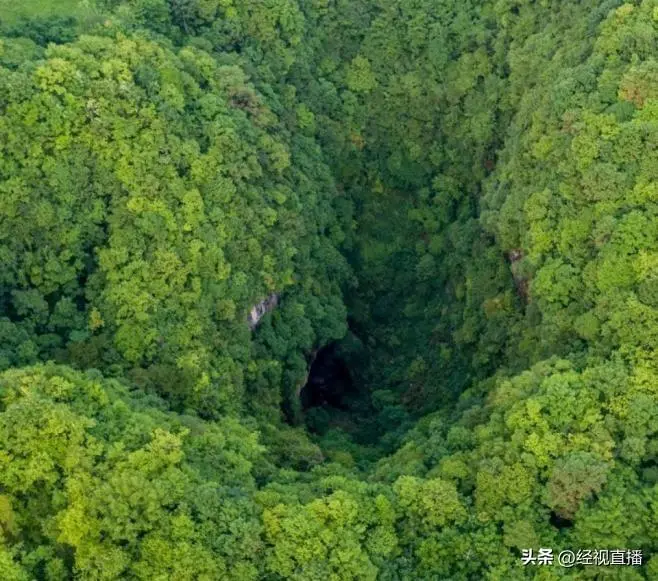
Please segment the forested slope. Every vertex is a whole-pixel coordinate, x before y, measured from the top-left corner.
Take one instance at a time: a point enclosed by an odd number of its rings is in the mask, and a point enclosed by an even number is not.
[[[75,7],[46,2],[0,11],[0,575],[9,580],[119,579],[356,580],[474,579],[652,579],[658,577],[658,357],[658,1],[374,0],[100,0]],[[632,549],[644,551],[643,565],[624,567],[522,565],[522,549]],[[314,362],[349,369],[332,388],[321,376],[304,388]],[[313,384],[334,392],[309,397]],[[260,304],[263,319],[248,319]]]

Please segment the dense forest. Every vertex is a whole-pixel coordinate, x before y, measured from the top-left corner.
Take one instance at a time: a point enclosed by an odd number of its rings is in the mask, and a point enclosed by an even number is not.
[[[0,0],[0,580],[248,581],[658,579],[658,0],[46,0]],[[572,568],[523,560],[540,549],[642,551],[641,561],[616,567],[582,560]]]

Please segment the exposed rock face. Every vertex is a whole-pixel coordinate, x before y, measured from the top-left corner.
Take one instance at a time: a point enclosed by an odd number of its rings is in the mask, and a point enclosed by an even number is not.
[[[512,274],[517,291],[518,296],[520,297],[524,304],[527,304],[529,300],[529,281],[520,274],[519,269],[519,263],[524,257],[522,249],[512,249],[507,256],[509,260]]]
[[[278,305],[279,299],[279,295],[275,293],[263,300],[252,308],[248,316],[248,323],[251,330],[255,329],[264,315],[270,312]]]
[[[306,385],[310,376],[312,367],[316,359],[319,349],[314,349],[310,355],[310,360],[307,367],[307,371],[303,379],[297,384],[296,391],[296,397],[300,398],[302,390]]]

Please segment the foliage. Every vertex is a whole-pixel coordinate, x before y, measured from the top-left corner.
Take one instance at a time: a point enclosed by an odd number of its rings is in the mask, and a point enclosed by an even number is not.
[[[125,38],[83,37],[74,44],[48,47],[44,60],[1,71],[3,123],[1,252],[5,266],[1,275],[4,335],[13,336],[2,356],[6,366],[52,357],[79,365],[123,372],[147,389],[163,394],[180,410],[189,405],[210,416],[241,404],[245,370],[251,358],[249,333],[243,322],[249,309],[267,293],[288,291],[290,325],[308,328],[285,352],[342,335],[344,314],[337,296],[348,271],[339,254],[321,237],[325,229],[337,228],[331,205],[333,184],[312,140],[289,135],[237,65],[219,65],[207,54],[189,46],[176,54],[150,41]],[[317,255],[332,261],[331,267],[318,267]]]
[[[577,567],[570,571],[521,565],[523,549],[630,548],[652,555],[658,548],[658,391],[658,217],[656,213],[658,152],[658,2],[385,0],[106,0],[95,5],[96,20],[63,9],[3,18],[0,67],[0,568],[7,579],[396,579],[656,578],[657,560],[632,568]],[[349,366],[356,389],[341,403],[304,410],[299,396],[317,352],[329,344]],[[273,294],[279,304],[251,331],[247,312]]]

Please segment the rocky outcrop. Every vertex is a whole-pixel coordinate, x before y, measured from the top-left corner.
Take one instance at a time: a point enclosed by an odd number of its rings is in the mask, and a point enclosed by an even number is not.
[[[248,324],[251,330],[256,328],[264,315],[272,311],[278,305],[279,299],[279,295],[275,293],[271,295],[254,306],[249,313],[248,318]]]
[[[520,263],[524,256],[521,249],[513,249],[508,252],[507,257],[510,263],[510,267],[516,288],[518,296],[522,300],[523,304],[527,304],[529,300],[529,281],[522,274],[519,267]]]
[[[303,389],[306,385],[308,381],[309,377],[311,373],[311,369],[316,359],[319,349],[314,349],[310,355],[310,360],[307,366],[307,371],[305,375],[301,381],[297,384],[296,389],[296,396],[298,399],[301,397],[301,393]]]

